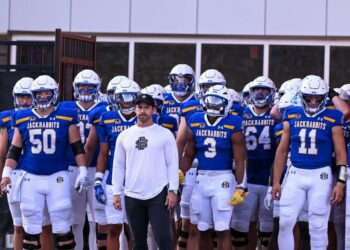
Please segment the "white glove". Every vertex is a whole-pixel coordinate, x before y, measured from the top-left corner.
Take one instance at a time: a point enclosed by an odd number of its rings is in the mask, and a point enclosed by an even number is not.
[[[272,196],[272,188],[270,185],[267,190],[266,197],[265,195],[264,201],[264,205],[266,209],[270,211],[272,208],[272,201],[273,203]]]
[[[80,194],[83,192],[87,191],[89,187],[90,183],[88,176],[88,172],[87,167],[83,166],[80,166],[79,169],[79,173],[76,179],[75,183],[75,187],[76,191]]]

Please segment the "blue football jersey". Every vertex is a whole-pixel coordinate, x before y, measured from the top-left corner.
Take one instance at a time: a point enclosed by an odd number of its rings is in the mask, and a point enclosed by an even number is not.
[[[8,135],[8,141],[7,143],[8,149],[12,143],[13,135],[14,135],[13,122],[12,118],[16,110],[12,109],[14,110],[7,110],[0,113],[0,127],[6,127]],[[17,169],[21,169],[22,159],[24,158],[20,157],[17,163],[16,168]],[[23,151],[22,152],[23,154]]]
[[[284,120],[289,122],[290,128],[290,149],[292,165],[298,168],[309,169],[316,169],[331,165],[333,152],[332,133],[332,128],[335,126],[341,126],[343,114],[340,111],[326,108],[312,116],[307,115],[304,111],[303,107],[290,107],[285,111]]]
[[[177,121],[174,117],[163,114],[164,115],[154,114],[153,114],[152,118],[154,123],[155,123],[161,126],[170,130],[170,131],[175,133],[178,129],[178,126]]]
[[[345,143],[346,144],[348,144],[350,141],[350,121],[345,121],[347,122],[343,122],[342,127],[344,135]]]
[[[208,122],[207,115],[203,112],[197,112],[191,116],[188,122],[188,126],[192,132],[195,141],[196,153],[196,157],[198,160],[198,170],[232,170],[233,156],[231,138],[232,134],[238,131],[242,131],[242,119],[239,117],[234,115],[230,115],[220,118],[212,125]]]
[[[268,185],[268,181],[272,165],[274,160],[276,148],[276,144],[274,136],[275,123],[274,119],[270,115],[270,110],[269,110],[263,114],[257,115],[250,106],[247,106],[244,111],[243,118],[244,129],[247,152],[247,182],[252,184],[263,185]]]
[[[63,108],[58,106],[52,113],[45,117],[41,117],[34,109],[16,111],[13,117],[13,125],[17,127],[22,137],[24,154],[21,156],[22,160],[22,169],[30,173],[38,175],[50,175],[56,172],[64,170],[68,170],[68,160],[67,151],[70,150],[69,135],[69,126],[78,123],[78,116],[76,110]]]
[[[231,108],[231,114],[241,116],[239,117],[243,117],[243,112],[244,114],[245,107],[240,104],[234,103]]]
[[[0,127],[6,127],[8,135],[8,147],[10,146],[13,138],[14,131],[12,125],[12,118],[13,114],[17,111],[13,110],[5,110],[0,113]]]
[[[109,170],[109,174],[107,178],[106,183],[110,185],[112,184],[111,180],[112,178],[113,160],[116,143],[117,138],[121,132],[136,124],[137,121],[136,116],[128,120],[118,111],[107,111],[102,114],[100,120],[100,125],[97,130],[100,142],[109,143],[109,156],[107,160],[107,169]]]
[[[281,137],[283,133],[283,122],[281,122],[277,124],[276,125],[274,129],[274,135],[275,141],[280,141],[281,139]]]
[[[164,95],[164,99],[162,111],[161,113],[164,114],[174,117],[177,120],[177,124],[179,124],[180,120],[180,108],[181,104],[191,100],[195,100],[195,96],[193,94],[191,95],[182,102],[178,101],[175,97],[173,93],[168,93]]]
[[[90,131],[91,125],[91,123],[89,123],[89,114],[93,110],[99,108],[103,108],[107,106],[107,102],[97,102],[88,109],[84,109],[79,103],[78,101],[64,101],[59,104],[61,108],[73,109],[77,111],[79,121],[77,125],[79,129],[82,143],[85,145],[88,136]],[[73,152],[71,148],[68,152],[69,164],[69,165],[73,166],[77,166],[77,165],[75,161],[75,157]],[[97,149],[90,165],[91,166],[95,167],[97,163],[98,152]]]
[[[196,99],[194,100],[190,100],[181,104],[180,107],[180,113],[179,111],[180,117],[184,117],[186,121],[187,124],[191,115],[197,112],[203,112],[202,106],[200,102],[200,100]]]

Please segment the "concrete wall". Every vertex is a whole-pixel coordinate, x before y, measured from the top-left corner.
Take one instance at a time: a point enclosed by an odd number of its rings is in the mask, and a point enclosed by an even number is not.
[[[238,35],[315,36],[350,36],[350,0],[344,0],[236,0],[111,0],[29,0],[0,0],[0,35],[12,31],[43,31],[51,32],[56,28],[60,28],[64,31],[78,32],[140,34],[175,34]]]

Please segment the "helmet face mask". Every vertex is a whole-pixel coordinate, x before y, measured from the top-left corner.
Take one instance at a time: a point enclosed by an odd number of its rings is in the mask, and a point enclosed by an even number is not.
[[[135,108],[135,102],[138,95],[135,93],[130,93],[124,92],[126,93],[121,93],[115,94],[115,97],[116,103],[118,107],[121,111],[124,114],[128,115],[134,112]]]
[[[205,111],[208,115],[216,117],[217,116],[225,116],[225,109],[228,104],[228,100],[223,98],[219,96],[213,95],[206,95],[203,99],[203,104],[205,107]]]
[[[129,115],[133,113],[135,109],[135,102],[137,97],[140,93],[140,89],[139,85],[135,82],[129,79],[125,79],[122,81],[116,86],[114,96],[115,104],[118,109],[125,115]]]
[[[188,94],[193,92],[194,85],[195,81],[195,74],[193,70],[189,65],[185,64],[179,64],[175,66],[174,66],[169,74],[168,78],[169,86],[170,84],[172,90],[176,96],[182,97],[187,95]]]
[[[24,77],[19,80],[18,80],[14,86],[12,93],[14,104],[15,109],[24,109],[31,108],[33,104],[33,100],[31,90],[31,85],[33,81],[33,79],[29,77]]]
[[[305,111],[310,114],[314,114],[316,113],[324,108],[326,103],[327,95],[317,95],[301,94],[301,100]]]
[[[46,110],[55,105],[57,101],[58,97],[58,86],[55,80],[51,77],[47,75],[44,75],[40,76],[34,80],[31,86],[31,92],[33,100],[33,106],[36,108],[43,109],[41,110]]]
[[[228,90],[225,86],[221,85],[216,85],[212,87],[211,87],[202,98],[201,102],[203,107],[203,111],[209,116],[214,117],[222,117],[227,116],[231,108],[232,104],[232,97]]]
[[[79,101],[84,102],[88,102],[97,100],[99,97],[99,93],[101,85],[101,80],[97,73],[92,70],[88,69],[84,69],[76,75],[76,76],[73,83],[74,94],[74,98]]]
[[[250,88],[250,99],[253,104],[257,107],[264,107],[268,105],[273,103],[274,92],[269,88],[263,87],[252,87],[254,88]]]
[[[326,101],[328,94],[328,89],[329,89],[328,85],[321,77],[313,75],[309,75],[304,78],[301,83],[299,95],[304,108],[305,112],[310,114],[312,115],[318,112],[324,108],[326,103]]]
[[[180,75],[171,74],[169,77],[169,82],[173,92],[177,95],[180,96],[184,96],[187,94],[193,92],[194,76],[190,74]]]
[[[39,90],[37,91],[33,91],[33,98],[34,106],[40,109],[45,110],[46,110],[53,106],[56,102],[57,98],[54,90]]]
[[[86,83],[88,84],[80,83],[75,83],[74,86],[74,98],[79,101],[84,102],[88,102],[96,100],[99,96],[99,87],[94,84],[92,84]]]
[[[14,94],[14,98],[15,108],[18,109],[28,109],[32,107],[33,105],[33,99],[31,94]]]

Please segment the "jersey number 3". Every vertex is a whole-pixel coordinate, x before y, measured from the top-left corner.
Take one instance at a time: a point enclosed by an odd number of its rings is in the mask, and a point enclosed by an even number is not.
[[[208,158],[214,158],[216,155],[216,142],[214,138],[209,138],[209,137],[205,139],[203,144],[208,146],[208,150],[204,152],[205,157]]]
[[[56,141],[56,133],[54,129],[30,129],[29,132],[30,141],[32,145],[31,150],[33,155],[34,154],[40,154],[42,151],[46,154],[54,154],[56,149],[55,147]]]

